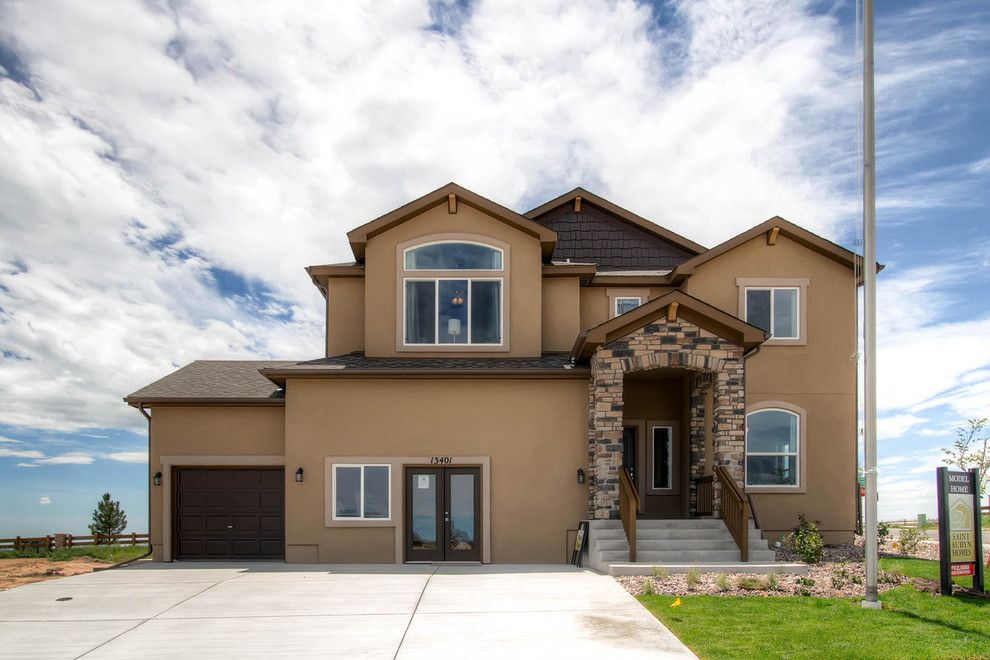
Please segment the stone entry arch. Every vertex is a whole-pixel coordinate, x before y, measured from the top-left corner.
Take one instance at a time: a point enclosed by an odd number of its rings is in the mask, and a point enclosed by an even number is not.
[[[714,454],[713,465],[723,465],[742,484],[745,434],[745,371],[743,347],[683,319],[665,320],[662,316],[623,336],[598,346],[590,358],[591,376],[589,399],[589,519],[613,519],[619,517],[619,472],[622,468],[623,399],[624,376],[632,372],[664,368],[678,368],[690,372],[690,478],[701,476],[705,461],[705,393],[710,387],[713,391],[712,429]],[[690,491],[690,509],[694,511],[695,491],[693,482]],[[716,483],[715,516],[719,511],[720,493]]]

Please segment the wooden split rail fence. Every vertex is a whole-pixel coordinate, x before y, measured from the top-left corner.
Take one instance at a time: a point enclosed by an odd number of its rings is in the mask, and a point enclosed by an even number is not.
[[[104,536],[80,536],[69,534],[54,534],[38,537],[17,537],[5,539],[0,539],[0,550],[14,550],[29,549],[47,551],[52,551],[57,549],[98,545],[148,545],[148,533],[133,533]]]

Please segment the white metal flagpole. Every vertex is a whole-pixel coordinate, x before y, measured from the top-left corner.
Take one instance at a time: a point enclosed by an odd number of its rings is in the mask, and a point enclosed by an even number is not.
[[[873,0],[864,0],[863,9],[863,149],[864,253],[863,257],[864,311],[864,466],[866,485],[865,510],[865,540],[866,596],[863,607],[879,608],[877,585],[878,573],[877,520],[878,495],[877,491],[876,384],[876,300],[875,187],[876,183],[875,160],[874,56]]]

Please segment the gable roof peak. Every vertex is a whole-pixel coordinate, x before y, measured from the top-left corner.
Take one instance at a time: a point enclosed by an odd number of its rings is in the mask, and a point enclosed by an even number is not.
[[[485,213],[519,230],[540,240],[542,252],[545,260],[549,259],[557,238],[555,232],[512,210],[467,189],[454,182],[450,182],[445,185],[348,232],[347,236],[353,252],[358,263],[363,261],[367,241],[371,238],[409,220],[426,211],[447,202],[451,194],[455,196],[457,205],[462,203]]]

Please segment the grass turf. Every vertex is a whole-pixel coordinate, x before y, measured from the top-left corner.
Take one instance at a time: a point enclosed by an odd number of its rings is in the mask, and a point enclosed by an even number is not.
[[[32,558],[49,559],[55,561],[65,561],[79,557],[88,557],[113,563],[117,563],[137,558],[147,553],[148,549],[146,545],[97,545],[66,548],[48,552],[33,549],[11,550],[0,550],[0,559]]]
[[[701,658],[748,657],[787,658],[990,658],[990,600],[963,596],[943,597],[916,590],[912,585],[903,585],[881,595],[883,611],[865,610],[857,600],[801,597],[748,597],[684,596],[680,607],[671,608],[674,596],[640,596],[639,600]],[[884,559],[884,570],[897,570],[911,577],[938,579],[938,562],[910,559]]]

